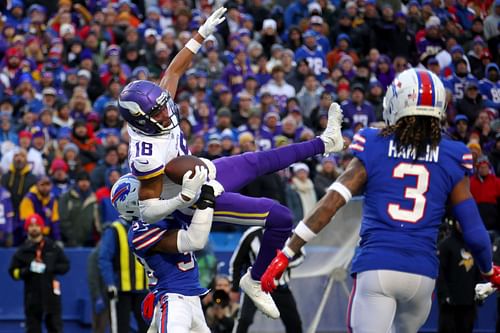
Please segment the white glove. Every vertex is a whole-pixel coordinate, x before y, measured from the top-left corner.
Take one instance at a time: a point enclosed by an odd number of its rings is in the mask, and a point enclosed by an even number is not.
[[[210,186],[213,188],[215,197],[219,197],[225,190],[222,184],[216,180],[214,179],[212,179],[207,182],[206,181],[206,185]]]
[[[199,28],[198,33],[204,38],[206,38],[216,31],[216,27],[225,20],[225,17],[223,16],[227,10],[225,7],[221,7],[211,14],[207,19],[203,25]]]
[[[202,185],[206,182],[207,178],[207,174],[208,172],[206,168],[201,166],[195,166],[195,171],[194,175],[191,179],[192,171],[190,170],[185,173],[183,177],[181,195],[184,201],[190,201],[196,198],[200,190]],[[185,200],[186,197],[189,200]]]
[[[475,298],[478,300],[482,301],[492,294],[497,290],[490,282],[486,283],[477,284],[475,288]]]
[[[30,265],[30,270],[31,272],[41,274],[45,272],[46,266],[43,262],[38,262],[34,260],[33,260]]]
[[[205,165],[208,169],[208,179],[211,180],[216,178],[216,174],[217,170],[216,167],[213,162],[205,158],[201,158],[200,156],[200,159]]]

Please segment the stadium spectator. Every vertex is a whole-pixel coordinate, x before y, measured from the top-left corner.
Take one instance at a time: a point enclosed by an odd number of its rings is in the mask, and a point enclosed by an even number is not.
[[[469,126],[468,128],[469,121],[467,117],[467,116],[460,114],[456,116],[455,115],[454,125],[455,125],[452,133],[451,134],[453,139],[458,141],[462,141],[466,145],[469,141]]]
[[[70,142],[65,144],[62,152],[63,160],[68,166],[68,173],[70,180],[74,180],[79,172],[83,170],[79,156],[79,148],[73,143]]]
[[[304,163],[297,163],[292,166],[293,174],[291,181],[291,189],[296,192],[299,196],[301,204],[302,210],[302,217],[308,214],[317,202],[316,194],[314,189],[314,185],[312,181],[309,177],[310,171],[309,167]]]
[[[62,275],[69,271],[70,264],[62,249],[52,240],[43,236],[44,220],[39,215],[34,214],[27,217],[24,223],[24,228],[28,238],[19,247],[13,256],[9,268],[9,273],[14,280],[24,280],[24,304],[26,320],[26,332],[33,333],[42,331],[42,322],[44,321],[48,332],[63,332],[60,282],[56,279],[56,275]]]
[[[37,178],[31,173],[31,165],[28,163],[26,150],[21,148],[15,148],[13,155],[13,161],[8,171],[2,175],[2,186],[10,192],[15,215],[14,234],[15,240],[15,244],[17,244],[22,240],[23,230],[23,225],[18,222],[20,217],[19,210],[20,203],[25,194],[28,192],[32,185],[36,184]]]
[[[60,224],[62,239],[65,245],[69,247],[84,246],[94,246],[102,230],[99,214],[99,209],[95,194],[91,188],[90,176],[85,172],[81,171],[76,176],[75,183],[68,192],[64,192],[59,199],[59,206]]]
[[[44,167],[41,153],[32,146],[32,133],[29,131],[19,131],[19,144],[20,148],[27,151],[27,161],[31,166],[31,170],[34,175],[38,177],[45,175],[45,171]],[[0,163],[3,171],[9,170],[9,166],[11,165],[16,149],[8,153],[3,155]]]
[[[52,188],[51,192],[55,198],[60,198],[61,194],[69,190],[71,183],[68,174],[69,168],[66,162],[63,159],[57,158],[52,161],[50,167],[49,174],[51,178],[52,184]]]
[[[119,158],[117,148],[118,147],[112,146],[106,148],[104,158],[93,170],[90,174],[92,189],[96,191],[98,189],[104,186],[107,180],[107,175],[111,168],[117,169],[119,165]]]
[[[485,225],[488,230],[500,230],[498,210],[498,201],[500,197],[500,179],[490,172],[491,165],[486,157],[479,157],[476,163],[476,173],[471,178],[470,182],[471,192],[478,206],[481,217]]]
[[[304,79],[303,87],[297,94],[297,98],[299,102],[302,111],[302,115],[309,120],[313,109],[319,104],[320,96],[323,90],[316,78],[314,74],[308,74]]]
[[[334,156],[330,155],[331,156],[325,156],[321,161],[320,171],[315,175],[314,180],[314,186],[316,193],[318,199],[322,198],[325,194],[327,189],[338,177],[340,173],[337,166],[337,163]]]
[[[79,150],[78,157],[80,158],[81,164],[83,168],[86,172],[90,172],[94,169],[102,154],[102,146],[98,143],[100,143],[93,133],[90,133],[88,127],[84,121],[79,120],[75,122],[72,132],[72,142],[77,146]]]
[[[59,222],[59,211],[57,198],[52,193],[52,182],[48,176],[42,176],[37,181],[35,185],[31,187],[29,191],[21,201],[19,208],[20,215],[19,216],[20,222],[23,223],[27,217],[36,213],[37,214],[44,219],[44,223],[43,234],[55,241],[61,241],[61,232]]]
[[[348,119],[352,129],[354,129],[355,124],[361,123],[363,127],[367,127],[371,123],[376,121],[375,114],[373,108],[370,103],[365,101],[365,88],[361,84],[357,83],[351,87],[351,99],[347,101],[342,102],[342,106],[344,113],[344,117]]]
[[[473,124],[475,123],[480,111],[484,108],[484,103],[481,94],[479,94],[478,86],[477,82],[473,81],[469,81],[465,86],[465,90],[464,97],[456,102],[457,113],[464,115],[468,117],[470,123]]]

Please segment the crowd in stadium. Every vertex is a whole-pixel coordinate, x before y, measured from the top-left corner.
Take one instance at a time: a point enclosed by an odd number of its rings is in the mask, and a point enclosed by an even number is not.
[[[334,101],[340,103],[344,112],[343,135],[348,145],[359,129],[369,126],[382,127],[383,98],[393,79],[408,67],[426,67],[442,79],[448,93],[445,126],[448,137],[465,143],[473,153],[475,174],[471,179],[471,189],[488,230],[500,230],[499,198],[500,192],[500,0],[425,0],[397,1],[387,0],[237,1],[224,3],[228,9],[226,19],[215,34],[207,38],[181,83],[175,98],[179,108],[180,126],[192,154],[210,159],[252,151],[264,150],[310,139],[321,133],[326,125],[328,107]],[[6,247],[17,246],[25,240],[24,220],[34,212],[43,217],[44,233],[65,247],[96,246],[106,226],[119,218],[109,199],[110,189],[120,176],[128,172],[128,133],[116,103],[122,87],[134,80],[159,80],[172,59],[198,29],[211,12],[223,4],[212,0],[122,0],[118,1],[98,0],[4,0],[0,28],[0,159],[1,180],[0,245]],[[306,160],[278,173],[263,177],[245,187],[242,193],[252,196],[269,196],[291,207],[297,222],[311,209],[353,157],[348,149],[341,154]]]

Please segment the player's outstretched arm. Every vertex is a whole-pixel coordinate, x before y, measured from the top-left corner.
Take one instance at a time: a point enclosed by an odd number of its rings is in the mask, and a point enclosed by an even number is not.
[[[280,278],[282,274],[288,266],[289,260],[297,254],[305,243],[311,240],[328,224],[339,209],[349,201],[352,195],[360,193],[366,181],[367,177],[366,170],[362,162],[355,157],[350,163],[344,173],[340,176],[336,182],[331,185],[327,193],[316,205],[308,216],[303,221],[298,224],[290,240],[284,248],[273,260],[266,270],[261,279],[262,290],[266,292],[272,292],[276,287],[275,280]]]
[[[450,202],[452,206],[453,212],[459,223],[463,236],[464,240],[471,252],[482,274],[496,286],[500,286],[500,268],[492,266],[492,249],[490,239],[482,220],[475,202],[470,191],[469,177],[465,176],[461,181],[456,184],[450,195]]]
[[[197,208],[192,218],[191,224],[187,230],[180,229],[167,231],[159,242],[153,247],[153,251],[169,253],[181,253],[202,250],[208,241],[208,236],[211,228],[216,197],[218,197],[223,191],[223,187],[217,181],[213,180],[202,186],[199,199],[196,204]]]
[[[189,67],[194,56],[199,50],[204,40],[215,31],[217,26],[225,20],[224,15],[227,9],[222,7],[212,13],[205,23],[201,26],[196,34],[174,58],[162,77],[159,86],[168,91],[172,97],[175,97],[179,80]]]
[[[346,170],[340,175],[338,179],[329,189],[324,197],[320,200],[312,211],[303,222],[310,231],[315,234],[319,232],[330,222],[332,218],[341,207],[345,205],[352,195],[352,193],[356,194],[360,193],[366,181],[366,170],[362,162],[355,157],[349,164]],[[294,253],[298,253],[301,247],[307,242],[296,233],[294,233],[288,246]],[[345,193],[346,189],[349,193]]]

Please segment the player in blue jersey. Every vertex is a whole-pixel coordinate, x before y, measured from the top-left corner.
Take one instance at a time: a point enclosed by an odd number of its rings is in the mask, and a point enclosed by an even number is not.
[[[389,332],[393,328],[397,332],[415,333],[425,321],[431,308],[431,297],[438,272],[438,263],[436,247],[437,234],[448,202],[461,227],[464,239],[483,275],[496,286],[500,286],[500,268],[492,265],[492,252],[489,238],[469,189],[469,176],[472,170],[472,156],[463,143],[449,140],[441,136],[440,122],[446,107],[444,86],[438,77],[426,70],[409,69],[401,73],[388,88],[384,101],[384,119],[389,126],[381,130],[370,128],[363,129],[354,138],[351,147],[355,157],[343,173],[304,221],[298,224],[291,239],[273,260],[261,279],[263,290],[269,292],[276,288],[275,279],[281,275],[291,258],[327,224],[338,210],[350,200],[352,194],[364,194],[365,198],[360,236],[361,241],[352,265],[354,281],[347,317],[349,332]]]
[[[223,189],[216,181],[211,181],[202,187],[194,215],[187,220],[183,215],[175,213],[170,217],[155,224],[146,223],[140,220],[139,215],[138,195],[140,184],[139,179],[129,174],[122,177],[113,187],[111,191],[111,199],[115,208],[119,211],[120,217],[133,223],[128,233],[129,245],[148,273],[150,288],[154,296],[154,312],[149,332],[207,333],[211,332],[206,324],[200,300],[200,296],[204,295],[209,291],[200,285],[199,280],[198,267],[193,252],[204,248],[206,244],[211,227],[216,197],[222,193]]]
[[[494,63],[491,63],[486,66],[485,71],[485,78],[479,82],[479,89],[487,106],[492,107],[496,109],[500,109],[500,70],[498,65]]]

